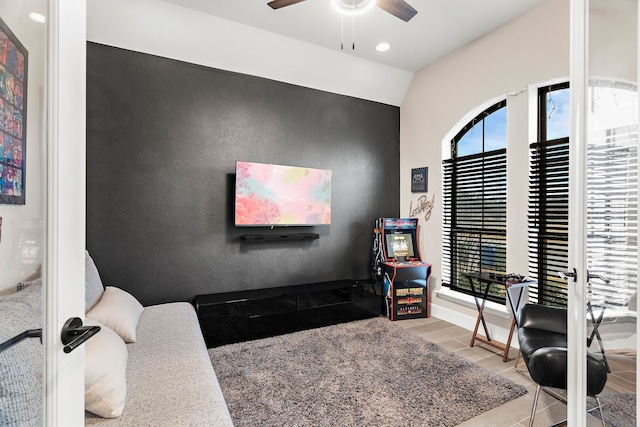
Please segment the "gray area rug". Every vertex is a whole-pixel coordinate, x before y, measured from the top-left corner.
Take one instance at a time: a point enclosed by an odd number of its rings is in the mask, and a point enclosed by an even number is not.
[[[609,427],[636,427],[636,395],[631,393],[623,393],[621,394],[614,394],[604,395],[600,397],[605,423]],[[587,407],[591,407],[596,406],[595,399],[589,398],[587,402]],[[600,420],[600,414],[597,409],[591,413]]]
[[[281,336],[209,349],[209,353],[235,426],[359,426],[453,426],[527,393],[525,388],[436,345],[406,331],[386,319],[378,317],[371,319],[304,331]]]

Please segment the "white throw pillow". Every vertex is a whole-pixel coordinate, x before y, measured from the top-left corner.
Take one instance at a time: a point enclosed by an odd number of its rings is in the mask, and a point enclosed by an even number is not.
[[[144,308],[132,295],[125,291],[115,287],[107,286],[100,300],[86,315],[89,318],[97,320],[113,330],[127,343],[135,342],[137,325]]]
[[[104,291],[104,287],[100,277],[99,273],[95,264],[89,253],[85,249],[85,313],[95,306],[100,299]]]
[[[85,325],[100,326],[102,330],[85,342],[85,410],[105,418],[116,418],[122,415],[126,397],[126,372],[128,353],[126,345],[116,333],[99,322],[92,319],[86,319]]]

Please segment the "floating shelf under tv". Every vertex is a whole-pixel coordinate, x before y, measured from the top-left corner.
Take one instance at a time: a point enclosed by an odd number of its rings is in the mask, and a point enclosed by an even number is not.
[[[269,242],[278,241],[291,241],[312,240],[319,239],[319,234],[315,233],[293,233],[291,234],[257,234],[243,235],[241,236],[242,240],[253,243],[264,242],[271,241]]]

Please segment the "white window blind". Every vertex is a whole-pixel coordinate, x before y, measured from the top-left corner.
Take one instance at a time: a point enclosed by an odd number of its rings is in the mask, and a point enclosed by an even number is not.
[[[611,281],[607,284],[597,279],[590,279],[590,290],[595,300],[613,308],[628,309],[629,302],[637,288],[637,267],[638,187],[638,97],[635,87],[617,87],[611,84],[590,88],[592,123],[588,140],[587,219],[587,266],[590,273],[604,276]]]

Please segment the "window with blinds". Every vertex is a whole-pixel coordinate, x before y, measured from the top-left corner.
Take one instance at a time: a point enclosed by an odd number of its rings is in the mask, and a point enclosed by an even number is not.
[[[464,293],[470,293],[470,285],[464,273],[478,271],[505,273],[506,263],[506,101],[501,101],[483,112],[463,128],[451,142],[451,158],[443,160],[443,200],[443,285]],[[499,286],[490,289],[488,299],[501,303],[505,302],[504,288]]]
[[[563,307],[567,306],[567,283],[558,276],[558,271],[568,271],[568,230],[569,164],[569,138],[562,138],[550,141],[531,143],[531,157],[529,207],[528,217],[529,225],[529,276],[537,280],[537,285],[530,285],[530,301]]]
[[[528,238],[529,276],[537,281],[537,285],[530,285],[530,301],[548,305],[567,307],[567,283],[558,276],[558,271],[567,271],[568,265],[569,152],[569,83],[556,85],[540,88],[538,94],[538,141],[530,145],[530,166],[528,220]]]
[[[638,255],[638,227],[638,96],[636,87],[610,82],[594,82],[590,89],[592,121],[594,125],[590,128],[587,150],[587,266],[589,273],[603,276],[610,280],[608,284],[598,279],[589,280],[590,299],[597,304],[616,309],[627,310],[631,299],[635,296],[637,287]]]
[[[637,91],[607,83],[604,87],[591,87],[590,92],[591,122],[587,151],[588,162],[587,197],[587,264],[590,273],[604,276],[610,280],[609,284],[597,279],[591,279],[589,283],[590,299],[600,304],[627,309],[637,287],[637,209],[638,193],[637,116]],[[539,142],[531,143],[531,161],[529,195],[529,275],[538,280],[537,286],[530,286],[530,300],[541,304],[567,306],[567,283],[558,277],[557,271],[568,271],[569,174],[569,115],[568,83],[539,89]]]

